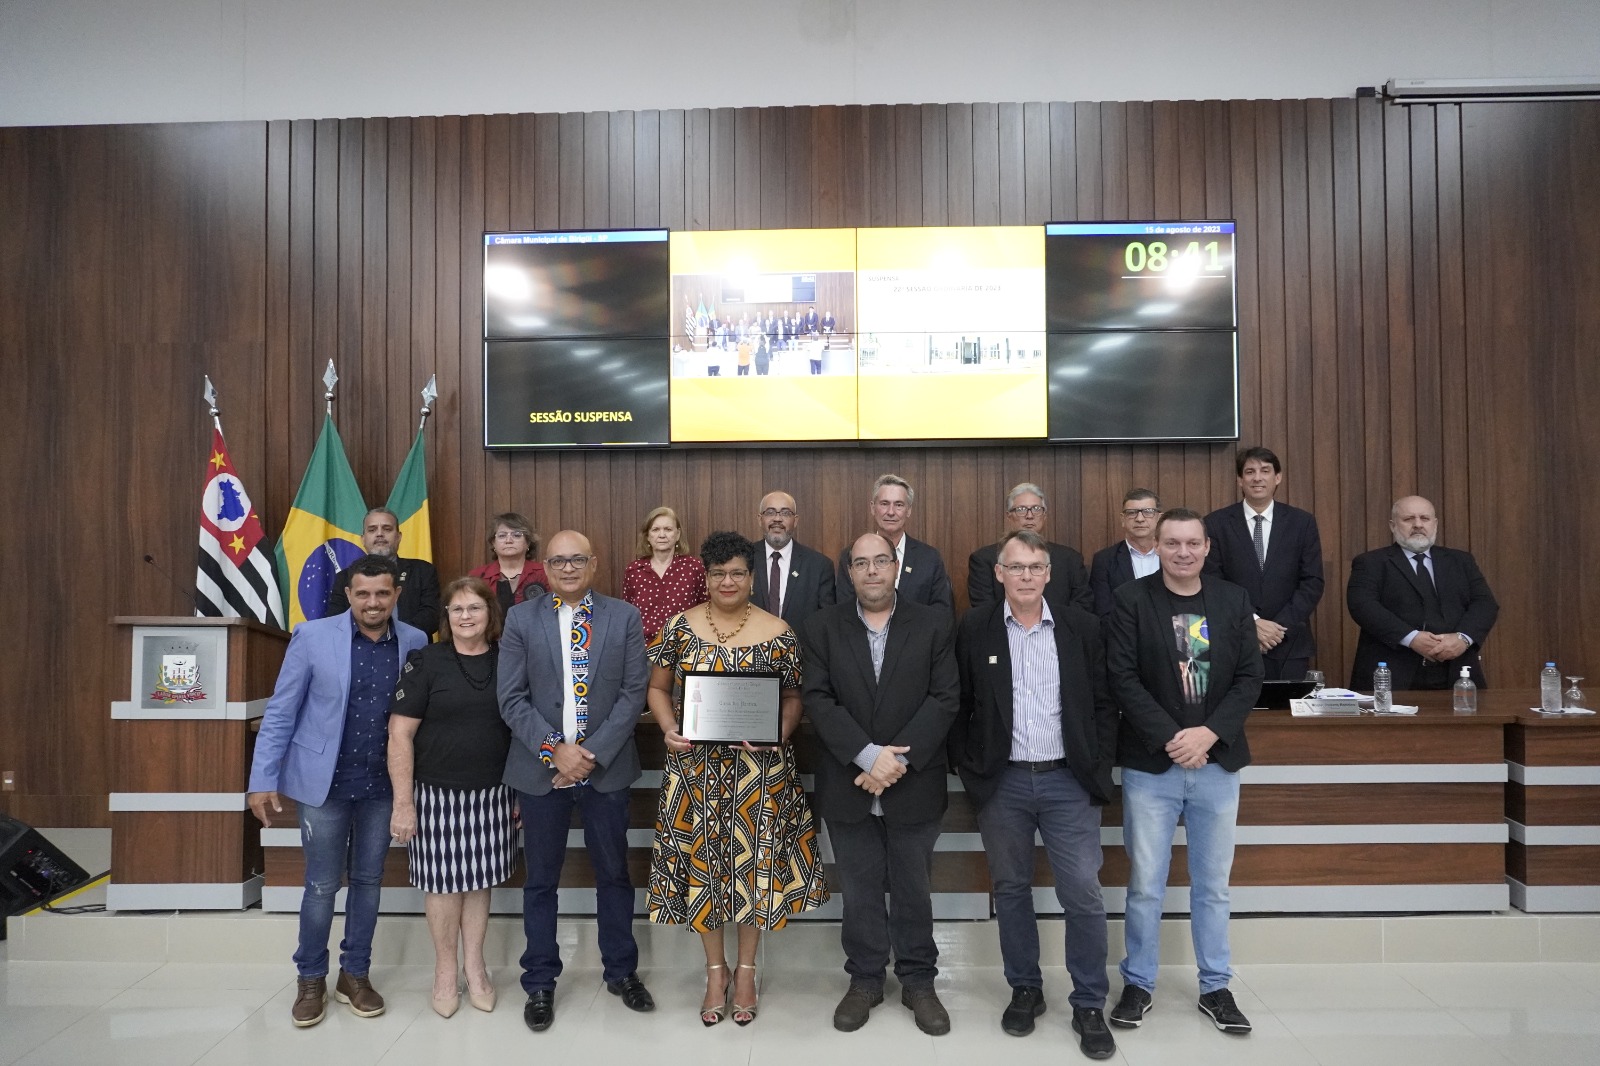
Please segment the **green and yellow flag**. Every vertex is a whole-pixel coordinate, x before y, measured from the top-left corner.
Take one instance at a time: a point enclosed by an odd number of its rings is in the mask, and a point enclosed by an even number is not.
[[[420,429],[398,475],[386,505],[397,516],[401,537],[400,544],[406,557],[432,562],[431,543],[431,532],[426,475],[424,432]]]
[[[329,413],[288,516],[275,553],[291,630],[302,621],[323,617],[335,575],[364,554],[361,534],[367,508],[345,454],[342,442]]]

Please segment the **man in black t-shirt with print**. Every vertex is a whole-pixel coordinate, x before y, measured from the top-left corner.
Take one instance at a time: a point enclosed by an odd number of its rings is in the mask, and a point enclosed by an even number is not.
[[[1177,507],[1161,515],[1155,531],[1160,570],[1116,589],[1116,608],[1108,633],[1107,666],[1111,688],[1121,713],[1116,759],[1122,770],[1124,845],[1130,860],[1125,919],[1126,956],[1120,966],[1125,988],[1109,1020],[1122,1028],[1136,1028],[1152,1005],[1159,953],[1159,930],[1175,831],[1181,816],[1186,830],[1191,930],[1199,973],[1199,1008],[1223,1032],[1244,1034],[1252,1028],[1229,992],[1229,886],[1239,799],[1239,770],[1251,761],[1243,727],[1261,689],[1263,665],[1249,597],[1239,585],[1201,574],[1210,545],[1202,515]]]

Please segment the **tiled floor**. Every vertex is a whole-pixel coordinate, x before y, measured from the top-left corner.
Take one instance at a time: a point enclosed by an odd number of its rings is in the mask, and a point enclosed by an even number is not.
[[[431,972],[426,966],[375,967],[372,977],[391,1005],[383,1017],[362,1021],[331,1002],[327,1019],[313,1030],[295,1030],[287,1019],[294,988],[289,965],[0,961],[0,1065],[110,1066],[334,1062],[344,1066],[531,1061],[526,1056],[570,1055],[585,1062],[682,1062],[705,1066],[801,1062],[982,1063],[1004,1055],[1006,1066],[1079,1061],[1065,1006],[1066,976],[1058,967],[1047,971],[1048,1011],[1028,1039],[1008,1038],[997,1025],[1008,990],[995,967],[953,967],[940,977],[940,990],[954,1020],[951,1035],[933,1039],[917,1032],[894,987],[865,1029],[850,1035],[830,1029],[831,1009],[846,983],[840,970],[790,965],[771,957],[758,1020],[742,1030],[728,1021],[708,1032],[697,1022],[700,972],[679,969],[644,974],[660,1005],[655,1015],[633,1015],[601,988],[597,974],[574,969],[561,981],[555,1027],[540,1035],[524,1029],[515,972],[497,974],[503,1003],[489,1016],[464,1006],[454,1019],[440,1020],[427,1006]],[[1153,1011],[1139,1031],[1118,1032],[1118,1061],[1141,1066],[1343,1066],[1505,1066],[1591,1066],[1600,1061],[1600,964],[1447,964],[1241,965],[1233,989],[1256,1029],[1248,1038],[1221,1035],[1195,1009],[1191,968],[1163,968]]]

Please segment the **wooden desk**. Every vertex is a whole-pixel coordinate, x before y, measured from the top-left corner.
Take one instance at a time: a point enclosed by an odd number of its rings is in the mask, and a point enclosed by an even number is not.
[[[1235,913],[1372,913],[1505,910],[1510,904],[1506,878],[1506,768],[1503,733],[1515,716],[1495,705],[1469,717],[1452,715],[1447,693],[1397,694],[1397,702],[1422,705],[1417,717],[1297,719],[1284,712],[1255,712],[1247,726],[1255,762],[1244,770],[1232,896]],[[971,803],[956,778],[950,777],[950,804],[934,860],[935,914],[942,918],[984,918],[990,915],[988,870]],[[663,752],[658,728],[642,719],[637,734],[645,774],[633,788],[630,864],[642,908]],[[286,810],[283,827],[262,833],[266,854],[265,909],[296,910],[304,871],[293,814]],[[1105,865],[1102,876],[1109,911],[1122,912],[1128,861],[1122,847],[1121,806],[1113,804],[1104,815]],[[562,908],[565,913],[593,913],[592,875],[578,829],[573,828],[563,878]],[[408,887],[403,849],[396,847],[385,869],[384,911],[420,911],[421,894]],[[1170,912],[1187,911],[1187,873],[1180,829],[1167,905]],[[1040,854],[1034,892],[1041,914],[1058,911],[1047,864]],[[514,913],[520,909],[521,868],[492,898],[495,912]],[[820,748],[805,724],[796,740],[802,771],[813,765]],[[807,917],[838,917],[837,899]]]
[[[1513,691],[1495,701],[1516,714],[1505,736],[1509,779],[1505,810],[1511,838],[1507,849],[1507,871],[1512,903],[1528,912],[1600,911],[1600,716],[1544,717],[1527,709],[1539,701],[1533,690]]]

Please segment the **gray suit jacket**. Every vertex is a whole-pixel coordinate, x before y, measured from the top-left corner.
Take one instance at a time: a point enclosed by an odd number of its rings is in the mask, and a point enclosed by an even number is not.
[[[498,692],[501,714],[514,734],[503,779],[507,785],[534,796],[551,791],[554,772],[538,759],[539,744],[551,733],[563,731],[563,658],[569,646],[550,593],[514,606],[508,614],[500,644]],[[646,660],[639,610],[624,601],[595,593],[585,748],[595,755],[597,765],[589,779],[592,787],[603,793],[628,788],[641,774],[640,764],[633,731],[644,708],[649,666]]]

